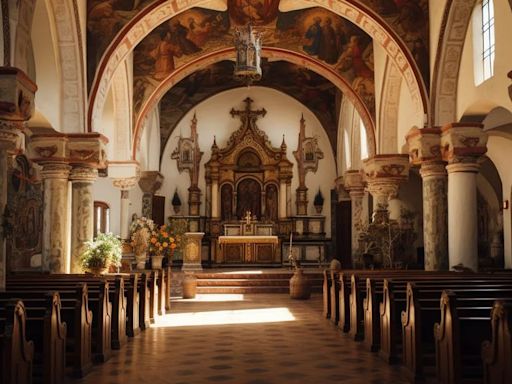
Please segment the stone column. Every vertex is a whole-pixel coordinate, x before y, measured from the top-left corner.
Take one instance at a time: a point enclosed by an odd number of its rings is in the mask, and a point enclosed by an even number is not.
[[[129,209],[130,203],[129,194],[129,190],[133,188],[137,181],[137,177],[131,177],[129,178],[119,178],[113,180],[113,185],[117,188],[121,190],[120,193],[120,235],[121,239],[125,240],[129,239],[129,227],[131,220],[129,216]]]
[[[349,193],[351,201],[352,229],[352,253],[353,255],[357,253],[359,246],[359,235],[364,226],[368,222],[365,218],[363,206],[363,199],[365,195],[364,189],[364,185],[361,173],[356,170],[350,170],[345,173],[343,178],[344,182],[344,187]]]
[[[423,216],[425,261],[425,270],[434,271],[448,270],[448,227],[447,214],[448,210],[447,193],[447,175],[444,162],[424,162],[421,166],[420,174],[422,178],[423,196]]]
[[[183,260],[182,271],[202,271],[201,259],[202,261],[202,246],[201,242],[204,235],[204,232],[187,232],[184,234],[185,238],[185,247],[183,256]]]
[[[72,230],[71,235],[71,273],[83,273],[80,263],[80,257],[84,244],[88,241],[93,240],[94,233],[94,210],[93,185],[97,177],[98,173],[96,169],[87,167],[74,167],[71,171],[70,177],[72,188],[72,213],[71,226]]]
[[[477,214],[477,190],[476,177],[479,170],[478,160],[486,151],[487,135],[483,130],[483,124],[459,123],[453,123],[442,127],[441,146],[443,160],[447,161],[448,181],[448,237],[449,267],[462,266],[474,271],[478,271],[478,237]]]
[[[397,198],[400,183],[407,181],[409,170],[409,156],[400,154],[393,155],[377,155],[364,161],[364,175],[368,186],[368,190],[372,195],[374,199],[373,216],[384,215],[389,215],[388,204],[389,206],[389,200]]]
[[[4,226],[4,215],[7,203],[7,171],[8,157],[15,152],[20,143],[20,133],[24,127],[24,123],[30,119],[34,108],[33,100],[37,87],[22,71],[17,68],[11,67],[0,67],[0,86],[1,90],[0,95],[0,291],[5,291],[5,279],[7,270],[6,251],[6,238],[9,234],[4,232],[6,228]]]
[[[142,216],[148,218],[152,219],[152,207],[153,197],[158,189],[161,187],[163,180],[163,176],[160,172],[156,171],[145,171],[141,172],[141,176],[139,180],[139,185],[143,193],[142,202]]]
[[[43,165],[43,169],[41,173],[44,184],[44,210],[43,233],[43,246],[42,259],[43,270],[52,273],[70,273],[70,256],[68,238],[68,230],[70,226],[68,211],[69,205],[69,177],[71,167],[65,163],[48,163]]]

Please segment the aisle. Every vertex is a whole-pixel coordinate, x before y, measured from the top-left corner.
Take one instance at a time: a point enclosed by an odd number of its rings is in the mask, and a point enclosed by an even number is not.
[[[321,317],[321,294],[308,301],[293,301],[285,294],[255,294],[251,295],[203,295],[192,301],[173,301],[171,313],[159,319],[153,327],[130,341],[126,348],[115,353],[108,363],[95,367],[85,379],[71,381],[75,383],[107,384],[124,383],[178,384],[223,383],[237,384],[332,383],[397,384],[406,382],[399,368],[388,366],[375,355],[362,349],[361,345],[352,341]]]

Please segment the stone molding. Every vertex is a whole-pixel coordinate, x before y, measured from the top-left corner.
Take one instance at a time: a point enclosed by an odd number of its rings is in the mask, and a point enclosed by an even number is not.
[[[138,177],[131,177],[127,178],[114,178],[113,181],[113,186],[124,191],[130,190],[131,189],[136,185],[138,181]]]
[[[457,163],[473,163],[477,161],[479,157],[485,154],[487,150],[487,143],[488,137],[487,133],[483,131],[483,125],[479,123],[451,123],[442,127],[441,132],[441,149],[442,159],[450,164]]]
[[[164,177],[160,172],[156,171],[142,171],[138,182],[140,189],[141,187],[142,192],[146,193],[155,194],[156,191],[161,188]]]
[[[464,172],[469,173],[478,173],[480,168],[480,166],[476,161],[474,162],[470,162],[462,163],[464,162],[448,164],[446,167],[447,172],[450,173]]]
[[[422,163],[420,170],[420,174],[423,179],[438,178],[446,178],[447,176],[446,163],[442,161],[434,161],[432,162],[426,162]]]
[[[96,168],[84,167],[81,166],[77,167],[73,167],[70,174],[70,180],[74,182],[88,182],[92,183],[96,180],[98,176],[98,172]]]
[[[46,179],[68,179],[71,171],[71,167],[65,163],[45,163],[41,172],[41,176],[43,180]]]

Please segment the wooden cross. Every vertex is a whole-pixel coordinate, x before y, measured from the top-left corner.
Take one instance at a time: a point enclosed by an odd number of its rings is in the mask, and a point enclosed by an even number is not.
[[[251,121],[255,121],[259,116],[263,117],[265,116],[267,111],[264,108],[260,110],[253,110],[251,109],[251,105],[253,101],[250,97],[248,97],[243,101],[247,104],[245,110],[235,110],[233,107],[230,112],[230,113],[232,117],[239,116],[243,123],[244,122]]]

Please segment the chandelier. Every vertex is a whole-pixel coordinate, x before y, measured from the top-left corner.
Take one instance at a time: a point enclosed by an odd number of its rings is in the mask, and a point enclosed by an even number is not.
[[[234,42],[236,53],[236,61],[234,71],[234,78],[239,81],[244,82],[248,85],[255,81],[261,80],[262,74],[260,63],[261,63],[261,50],[260,33],[254,31],[250,22],[245,27],[235,28],[234,37]]]

